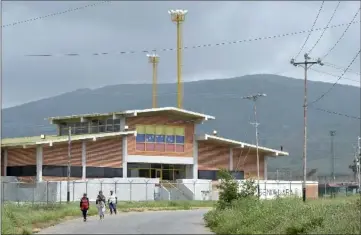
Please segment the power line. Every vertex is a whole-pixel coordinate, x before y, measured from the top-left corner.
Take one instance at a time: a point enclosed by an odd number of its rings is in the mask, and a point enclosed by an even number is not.
[[[349,115],[341,113],[340,113],[333,111],[328,110],[319,108],[313,108],[313,109],[324,112],[331,114],[333,114],[341,116],[348,117],[346,118],[358,119],[360,120],[361,118],[356,116]]]
[[[323,36],[326,30],[327,29],[324,29],[321,34],[317,41],[316,42],[313,46],[309,51],[308,54],[312,54],[311,53],[316,46],[319,42]],[[326,27],[330,24],[336,13],[338,9],[341,2],[342,1],[339,1],[334,11],[327,24]]]
[[[316,17],[311,28],[311,30],[306,38],[306,39],[304,43],[301,48],[297,54],[294,58],[297,59],[297,58],[304,48],[310,36],[317,21],[322,10],[324,3],[324,1],[322,1],[320,8]]]
[[[325,66],[326,66],[339,70],[345,70],[345,68],[342,68],[342,67],[331,63],[325,62]],[[359,72],[356,72],[350,69],[347,71],[350,73],[358,74],[356,75],[361,75]]]
[[[40,128],[46,130],[53,131],[55,127],[50,125],[51,124],[40,124],[36,125],[30,124],[23,125],[18,123],[4,123],[3,128],[4,129],[27,128],[25,127],[36,128]],[[208,95],[211,96],[206,98],[223,98],[238,99],[242,99],[242,98],[239,94],[233,93],[222,94],[206,93],[195,93],[193,94],[187,94],[187,96],[195,95],[198,96]],[[328,110],[314,107],[310,106],[315,110],[316,110],[329,113],[329,114],[333,114],[350,118],[355,119],[360,119],[360,117],[358,117]],[[158,93],[157,96],[168,95],[175,95],[178,93],[175,92],[171,93]],[[134,95],[134,93],[125,93],[121,95]],[[148,97],[144,97],[144,99],[148,99]]]
[[[13,26],[21,24],[38,20],[51,17],[60,15],[76,11],[85,9],[91,7],[92,7],[105,3],[110,3],[110,1],[100,1],[102,2],[98,2],[91,4],[89,4],[84,6],[73,8],[68,9],[64,11],[56,12],[46,15],[28,19],[24,20],[18,21],[4,25],[2,25],[2,28]]]
[[[360,49],[358,52],[351,62],[345,70],[337,80],[331,87],[331,88],[324,93],[315,100],[309,103],[307,106],[309,106],[317,102],[327,95],[336,85],[341,78],[342,80],[342,78],[349,68],[354,62],[359,55],[360,53]]]
[[[320,73],[335,77],[340,77],[337,75],[326,72],[317,70],[318,69],[310,68],[310,70]],[[349,78],[344,77],[341,79],[343,79],[356,82],[360,83],[360,80],[357,80]]]
[[[343,38],[345,34],[348,30],[351,24],[357,16],[359,14],[360,10],[360,7],[352,19],[350,23],[349,23],[344,31],[340,37],[336,42],[330,49],[322,58],[323,61],[325,57],[329,55],[338,44]]]
[[[233,41],[229,41],[218,43],[201,44],[192,46],[187,46],[181,48],[185,50],[190,49],[196,49],[209,47],[222,46],[230,45],[249,42],[259,41],[272,39],[285,37],[289,36],[293,36],[309,32],[340,27],[345,26],[351,23],[341,23],[343,24],[333,25],[326,27],[317,28],[312,30],[304,30],[296,32],[287,33],[270,36],[266,36],[262,37],[246,39]],[[151,53],[155,51],[160,52],[176,51],[177,48],[162,48],[160,49],[151,49],[143,50],[135,51],[137,50],[131,51],[127,51],[113,52],[115,53],[109,52],[97,52],[88,54],[86,55],[94,56],[98,56],[116,54],[122,54],[120,55],[126,54],[147,53]],[[67,56],[82,56],[86,54],[74,53],[65,53],[63,54],[34,54],[26,55],[24,56],[44,57]],[[350,24],[355,24],[360,23],[360,21],[355,21]]]

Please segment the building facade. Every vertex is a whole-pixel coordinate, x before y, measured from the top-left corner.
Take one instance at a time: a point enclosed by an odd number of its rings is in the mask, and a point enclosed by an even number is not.
[[[159,178],[163,180],[190,179],[206,179],[217,180],[217,172],[222,168],[232,171],[236,178],[241,179],[257,176],[257,169],[256,146],[242,142],[220,137],[215,135],[197,135],[195,128],[205,122],[216,118],[212,116],[171,107],[167,107],[98,114],[91,114],[56,117],[49,118],[51,124],[56,125],[58,131],[57,135],[2,139],[2,175],[18,177],[22,179],[41,181],[46,180],[59,180],[67,176],[69,166],[72,179],[127,177]],[[287,152],[280,151],[259,146],[260,179],[266,179],[267,173],[267,161],[268,157],[287,156]]]

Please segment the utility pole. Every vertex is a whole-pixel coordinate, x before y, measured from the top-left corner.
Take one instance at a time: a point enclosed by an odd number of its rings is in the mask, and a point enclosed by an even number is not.
[[[260,179],[260,175],[259,156],[259,144],[258,131],[258,127],[259,123],[257,121],[257,110],[256,105],[257,107],[257,102],[258,98],[267,96],[266,94],[262,94],[259,93],[257,94],[249,96],[243,97],[241,98],[244,99],[252,100],[254,104],[253,110],[254,108],[254,123],[250,123],[255,126],[256,138],[256,146],[257,164],[257,190],[258,198],[260,198],[260,185],[259,183]]]
[[[302,192],[302,196],[304,203],[306,200],[306,190],[307,170],[307,72],[309,68],[316,64],[323,66],[323,64],[319,58],[317,61],[310,61],[311,58],[309,57],[307,53],[305,53],[304,56],[304,62],[295,62],[295,60],[291,59],[290,63],[295,66],[299,66],[304,68],[304,106],[303,104],[304,112],[304,125],[303,156],[303,181],[302,188],[303,186]]]
[[[67,173],[67,201],[69,204],[70,200],[70,184],[71,168],[71,129],[72,129],[69,125],[68,134],[68,156]]]
[[[148,60],[149,58],[149,63],[151,63],[153,68],[153,72],[152,87],[152,106],[153,108],[157,108],[157,65],[159,61],[159,56],[155,54],[150,54],[152,55],[147,54]]]
[[[334,137],[336,133],[336,131],[332,130],[330,131],[331,143],[331,178],[333,182],[334,184],[335,182],[335,163],[334,146]]]
[[[361,193],[361,161],[360,163],[361,159],[361,138],[359,135],[358,138],[358,156],[356,156],[356,163],[358,178],[358,188],[360,195]]]
[[[185,15],[186,15],[188,11],[186,10],[169,10],[168,12],[171,16],[171,20],[176,23],[177,27],[177,107],[182,109],[183,105],[183,95],[182,80],[181,75],[182,77],[182,34],[181,25],[184,21],[185,19]]]

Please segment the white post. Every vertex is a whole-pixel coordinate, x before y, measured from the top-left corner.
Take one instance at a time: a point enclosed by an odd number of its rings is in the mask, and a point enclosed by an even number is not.
[[[42,145],[37,145],[36,150],[36,178],[37,182],[42,182],[42,173],[43,157],[43,149]]]
[[[4,152],[4,162],[3,160],[4,167],[4,171],[3,175],[6,176],[7,176],[7,172],[8,158],[8,151],[5,147]]]
[[[196,180],[198,179],[198,142],[195,135],[194,134],[193,143],[193,179]]]
[[[86,141],[82,141],[82,180],[86,180]]]
[[[268,157],[266,156],[264,156],[264,180],[267,180],[268,178],[268,168],[267,170],[268,162]]]
[[[127,155],[128,157],[127,150],[127,136],[123,136],[122,139],[122,164],[123,178],[127,178]]]
[[[230,148],[229,157],[229,170],[232,171],[233,171],[233,148]]]

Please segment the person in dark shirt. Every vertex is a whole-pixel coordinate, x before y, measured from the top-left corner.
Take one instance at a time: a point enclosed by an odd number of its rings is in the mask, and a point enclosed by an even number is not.
[[[98,213],[100,217],[100,219],[104,219],[104,215],[106,204],[106,199],[102,192],[103,191],[99,191],[99,193],[96,200],[96,204],[98,208]]]
[[[89,201],[89,200],[86,193],[84,193],[83,196],[80,201],[80,209],[82,212],[83,217],[84,221],[85,223],[87,219],[87,213],[89,209],[90,204]]]

